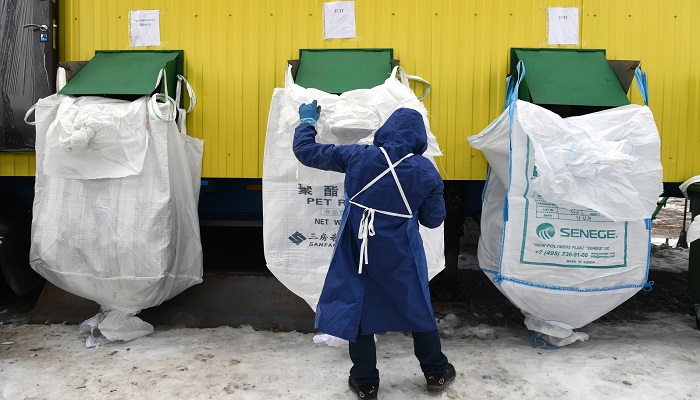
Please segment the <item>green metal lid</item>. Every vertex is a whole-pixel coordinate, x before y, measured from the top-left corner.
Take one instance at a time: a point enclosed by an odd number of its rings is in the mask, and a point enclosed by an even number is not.
[[[390,76],[392,65],[393,49],[300,49],[300,61],[295,83],[306,88],[315,88],[327,92],[337,94],[356,89],[368,89],[382,84]]]
[[[511,52],[511,70],[515,72],[515,65],[522,60],[526,71],[524,79],[520,86],[519,98],[537,104],[558,105],[616,107],[630,104],[625,91],[605,56],[605,50],[553,49],[535,49],[513,48]]]
[[[161,69],[165,68],[167,77],[169,94],[174,97],[175,92],[176,74],[183,74],[183,50],[131,50],[129,51],[97,51],[95,55],[59,92],[60,94],[79,95],[149,95],[157,91],[158,76]]]

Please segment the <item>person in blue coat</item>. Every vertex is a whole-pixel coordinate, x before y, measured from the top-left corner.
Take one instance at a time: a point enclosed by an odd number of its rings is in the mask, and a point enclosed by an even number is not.
[[[348,340],[350,357],[353,363],[349,378],[349,387],[362,399],[376,399],[379,381],[374,334],[390,331],[412,332],[415,352],[427,381],[427,390],[440,391],[456,378],[455,370],[443,353],[429,294],[427,262],[418,224],[431,228],[439,227],[445,219],[446,211],[443,196],[443,181],[431,161],[422,155],[428,147],[426,130],[421,114],[412,109],[398,108],[375,133],[373,145],[337,145],[316,143],[315,123],[320,117],[321,108],[315,99],[311,104],[302,104],[299,109],[300,124],[295,130],[293,149],[295,156],[302,164],[314,168],[344,173],[345,207],[333,255],[316,310],[316,328],[321,332]]]

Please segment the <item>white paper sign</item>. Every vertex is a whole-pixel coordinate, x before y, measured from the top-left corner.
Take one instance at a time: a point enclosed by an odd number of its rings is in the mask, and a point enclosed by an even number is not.
[[[324,3],[324,33],[325,39],[333,39],[352,38],[356,37],[355,10],[355,5],[353,1],[336,1],[334,2],[328,2]]]
[[[132,47],[153,46],[160,46],[159,10],[138,10],[129,12],[130,25],[129,27],[130,43]]]
[[[548,44],[558,45],[577,44],[579,43],[579,12],[578,8],[548,8]]]

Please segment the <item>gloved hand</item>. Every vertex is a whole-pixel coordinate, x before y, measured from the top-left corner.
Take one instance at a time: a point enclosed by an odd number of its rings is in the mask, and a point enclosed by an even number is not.
[[[307,124],[314,125],[320,117],[321,106],[317,105],[317,100],[313,100],[313,102],[309,104],[301,104],[299,108],[300,124]]]

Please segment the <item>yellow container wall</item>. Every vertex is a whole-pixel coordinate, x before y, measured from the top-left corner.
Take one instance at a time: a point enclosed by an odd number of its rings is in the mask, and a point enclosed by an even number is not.
[[[585,9],[582,15],[583,35],[583,47],[588,48],[606,48],[608,59],[629,59],[642,60],[642,66],[648,75],[649,91],[649,105],[654,115],[661,138],[662,146],[661,157],[664,168],[664,182],[681,182],[700,173],[700,112],[700,49],[698,45],[700,38],[700,27],[695,20],[700,13],[700,2],[695,0],[595,1],[583,1]],[[642,104],[641,95],[634,84],[630,91],[633,102]]]
[[[502,111],[511,47],[569,47],[606,49],[609,59],[639,59],[648,75],[651,107],[661,134],[665,182],[678,182],[700,173],[700,156],[694,153],[700,146],[700,81],[699,50],[700,29],[693,18],[700,14],[700,1],[685,0],[356,0],[357,39],[323,40],[323,1],[315,0],[119,0],[61,0],[60,5],[60,60],[89,60],[97,49],[128,49],[128,10],[157,9],[161,11],[161,46],[156,49],[184,49],[185,73],[197,93],[198,107],[187,117],[189,134],[205,139],[203,177],[253,178],[262,176],[264,140],[272,89],[283,86],[287,60],[298,58],[299,48],[391,48],[407,72],[432,82],[432,91],[425,101],[433,130],[445,155],[437,161],[445,179],[485,179],[486,162],[482,154],[469,146],[465,138],[480,131]],[[547,45],[547,7],[579,7],[581,40],[579,46],[551,46]],[[1,154],[0,175],[34,175],[33,156]],[[643,103],[634,84],[630,91],[633,103]]]
[[[0,152],[0,176],[34,176],[36,166],[34,153],[20,153],[8,152],[6,153]]]

